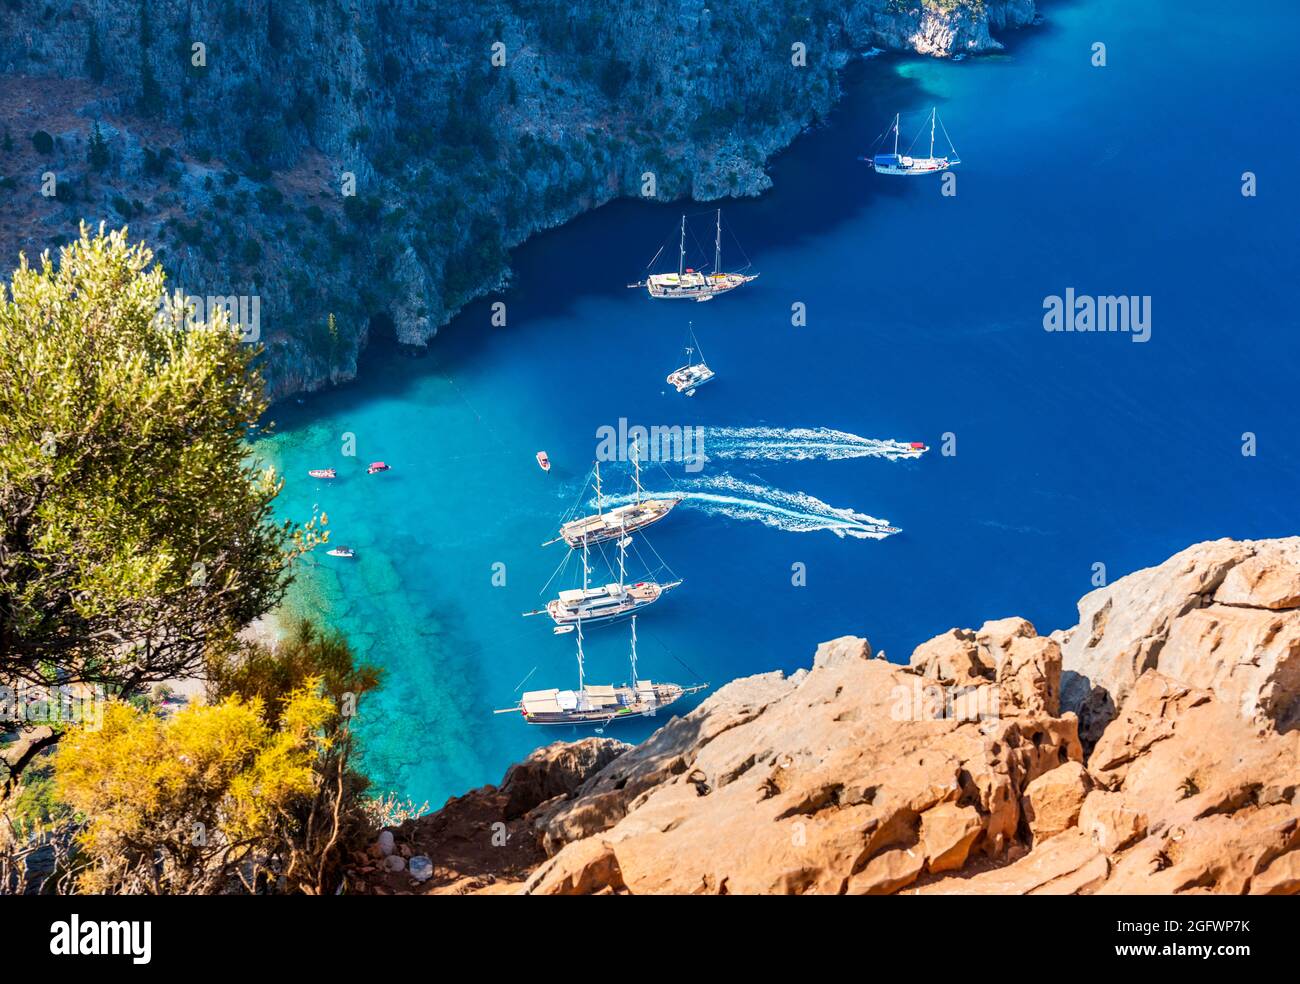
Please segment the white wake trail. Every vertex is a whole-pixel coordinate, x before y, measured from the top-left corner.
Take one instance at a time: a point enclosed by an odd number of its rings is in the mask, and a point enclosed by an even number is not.
[[[842,538],[881,539],[902,531],[891,526],[888,521],[849,509],[834,507],[804,492],[793,492],[746,482],[727,475],[685,480],[674,490],[661,492],[645,491],[646,498],[680,498],[683,504],[711,515],[721,515],[732,519],[758,521],[768,526],[790,532],[829,531]],[[621,505],[633,500],[631,494],[605,499],[606,505]]]
[[[817,460],[835,460],[870,457],[892,460],[918,458],[928,449],[912,447],[911,443],[888,439],[872,439],[828,428],[732,427],[717,427],[705,429],[703,444],[706,458],[780,461]]]

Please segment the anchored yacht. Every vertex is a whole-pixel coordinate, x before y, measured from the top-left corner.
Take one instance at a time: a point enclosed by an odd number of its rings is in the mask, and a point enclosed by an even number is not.
[[[688,342],[685,348],[685,364],[668,375],[666,381],[675,387],[678,393],[684,393],[688,396],[693,396],[697,388],[712,380],[716,374],[706,363],[691,325],[688,329]],[[699,350],[700,358],[699,362],[692,362],[692,355]]]
[[[892,132],[894,136],[894,153],[877,153],[869,158],[863,158],[878,174],[895,175],[916,175],[940,172],[961,163],[960,159],[942,123],[937,116],[937,109],[932,108],[930,119],[930,143],[928,157],[915,157],[904,154],[899,154],[899,134],[900,114],[896,115],[891,127],[883,134],[878,143]],[[934,153],[936,123],[941,128],[950,148],[949,156],[936,157]]]
[[[602,727],[612,722],[639,717],[650,717],[684,696],[707,689],[708,683],[685,686],[639,679],[637,675],[636,620],[634,615],[631,625],[631,682],[620,685],[590,685],[586,684],[581,623],[577,627],[578,687],[572,690],[555,688],[525,692],[517,704],[494,712],[498,714],[520,713],[529,725],[570,725],[593,724]]]
[[[758,274],[748,274],[743,271],[736,272],[726,272],[722,270],[721,249],[721,209],[716,214],[715,253],[712,272],[706,273],[685,266],[686,250],[686,215],[681,218],[679,246],[679,266],[675,273],[650,274],[645,280],[628,285],[629,289],[645,287],[650,297],[658,299],[685,299],[699,302],[711,300],[717,295],[728,292],[757,278]],[[663,251],[662,247],[648,266],[652,267]]]
[[[636,494],[633,502],[607,510],[602,508],[599,462],[595,464],[593,472],[596,490],[597,513],[562,523],[559,536],[545,542],[543,547],[562,540],[572,548],[623,538],[664,518],[680,501],[675,498],[652,499],[644,497],[641,481],[638,445],[634,444],[632,450]]]

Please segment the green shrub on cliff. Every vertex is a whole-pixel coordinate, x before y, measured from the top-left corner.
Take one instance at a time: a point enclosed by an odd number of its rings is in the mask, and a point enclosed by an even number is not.
[[[165,278],[145,246],[129,244],[124,231],[94,235],[82,224],[79,239],[33,269],[23,257],[7,292],[0,286],[0,661],[0,679],[105,684],[129,693],[194,670],[212,648],[232,644],[235,634],[279,602],[292,558],[319,540],[314,522],[298,528],[272,521],[272,508],[281,480],[249,462],[245,437],[266,408],[262,382],[253,364],[257,353],[217,309],[205,323],[191,324],[169,308],[161,312]]]

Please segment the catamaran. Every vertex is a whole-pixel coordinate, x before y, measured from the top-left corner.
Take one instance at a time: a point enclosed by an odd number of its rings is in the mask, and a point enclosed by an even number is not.
[[[675,387],[678,393],[684,393],[688,396],[693,396],[697,388],[713,379],[716,373],[707,365],[691,325],[688,329],[688,343],[685,348],[685,364],[668,375],[666,381]],[[700,351],[700,362],[693,363],[691,357],[695,351]]]
[[[593,473],[595,482],[597,513],[563,523],[558,537],[545,542],[543,547],[563,540],[573,549],[588,543],[594,544],[614,539],[621,539],[664,518],[679,503],[677,498],[646,499],[640,479],[640,470],[638,444],[633,443],[632,456],[636,494],[633,502],[605,511],[602,505],[599,462],[595,464]]]
[[[716,213],[715,254],[712,272],[707,274],[685,266],[686,252],[686,215],[681,216],[679,248],[679,265],[676,273],[651,274],[644,280],[628,285],[629,289],[645,287],[652,298],[669,299],[689,299],[702,302],[734,289],[757,278],[759,274],[747,274],[748,264],[739,272],[726,272],[722,270],[721,247],[721,213],[719,208]],[[652,267],[664,250],[662,245],[647,267]]]
[[[906,155],[899,155],[899,137],[900,113],[896,115],[891,127],[876,141],[878,145],[892,132],[894,136],[894,153],[876,153],[870,158],[862,157],[877,173],[892,175],[914,175],[940,172],[961,163],[960,159],[945,128],[937,116],[937,108],[932,108],[930,123],[930,145],[928,157],[910,157],[911,147]],[[942,157],[935,157],[934,151],[936,123],[949,143],[950,155]],[[920,130],[913,142],[913,147],[920,135]]]
[[[551,689],[525,692],[517,704],[494,712],[498,714],[521,713],[527,724],[546,725],[569,725],[592,724],[603,726],[615,721],[639,717],[649,717],[683,697],[706,689],[707,683],[688,686],[640,680],[637,673],[636,620],[634,615],[631,622],[631,649],[630,654],[631,682],[618,686],[586,685],[581,622],[577,627],[578,686],[576,690]]]

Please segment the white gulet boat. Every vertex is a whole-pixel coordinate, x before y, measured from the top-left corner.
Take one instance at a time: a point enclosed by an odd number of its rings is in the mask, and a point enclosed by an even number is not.
[[[877,140],[877,147],[892,131],[894,138],[894,153],[875,153],[870,157],[862,157],[878,174],[895,175],[916,175],[940,172],[961,163],[960,159],[945,128],[937,116],[937,109],[933,108],[930,117],[930,143],[928,157],[912,157],[910,146],[907,154],[899,154],[899,136],[900,114],[896,115],[891,127]],[[936,157],[934,151],[936,123],[949,143],[950,152],[948,156]],[[914,146],[923,131],[919,131],[913,142]]]
[[[678,578],[664,583],[651,579],[630,584],[626,582],[626,548],[632,538],[624,537],[618,541],[618,578],[616,582],[593,587],[589,583],[589,549],[585,542],[582,548],[583,584],[581,589],[563,590],[542,609],[523,614],[529,616],[546,613],[558,627],[577,626],[584,622],[591,623],[611,622],[632,614],[657,601],[666,593],[683,583]]]
[[[721,209],[716,211],[715,253],[712,272],[706,273],[685,266],[686,252],[686,215],[681,216],[679,248],[679,266],[675,273],[650,274],[645,280],[628,285],[629,289],[645,287],[651,298],[664,299],[685,299],[699,301],[707,301],[718,295],[732,290],[757,278],[759,274],[746,274],[749,264],[737,272],[726,272],[722,270],[721,249]],[[648,266],[652,268],[664,250],[662,245]]]
[[[600,480],[599,461],[595,465],[593,471],[596,495],[597,513],[562,523],[559,536],[541,544],[546,546],[563,540],[571,548],[623,538],[664,518],[680,501],[674,498],[645,498],[640,479],[639,445],[634,443],[631,452],[636,492],[634,501],[608,510],[603,510]]]
[[[578,687],[573,690],[555,688],[525,692],[515,706],[497,710],[496,714],[521,713],[527,724],[546,725],[571,725],[594,724],[602,727],[614,721],[640,717],[649,717],[683,697],[706,689],[708,683],[685,686],[639,679],[637,672],[636,627],[634,615],[631,625],[631,650],[630,654],[631,682],[620,685],[590,685],[586,684],[581,623],[577,627]]]
[[[675,387],[678,393],[684,393],[688,396],[693,396],[696,389],[714,378],[715,373],[706,363],[698,342],[694,335],[693,326],[688,329],[688,343],[685,348],[685,364],[668,375],[666,381]],[[700,351],[700,361],[693,364],[691,357],[695,351]]]

